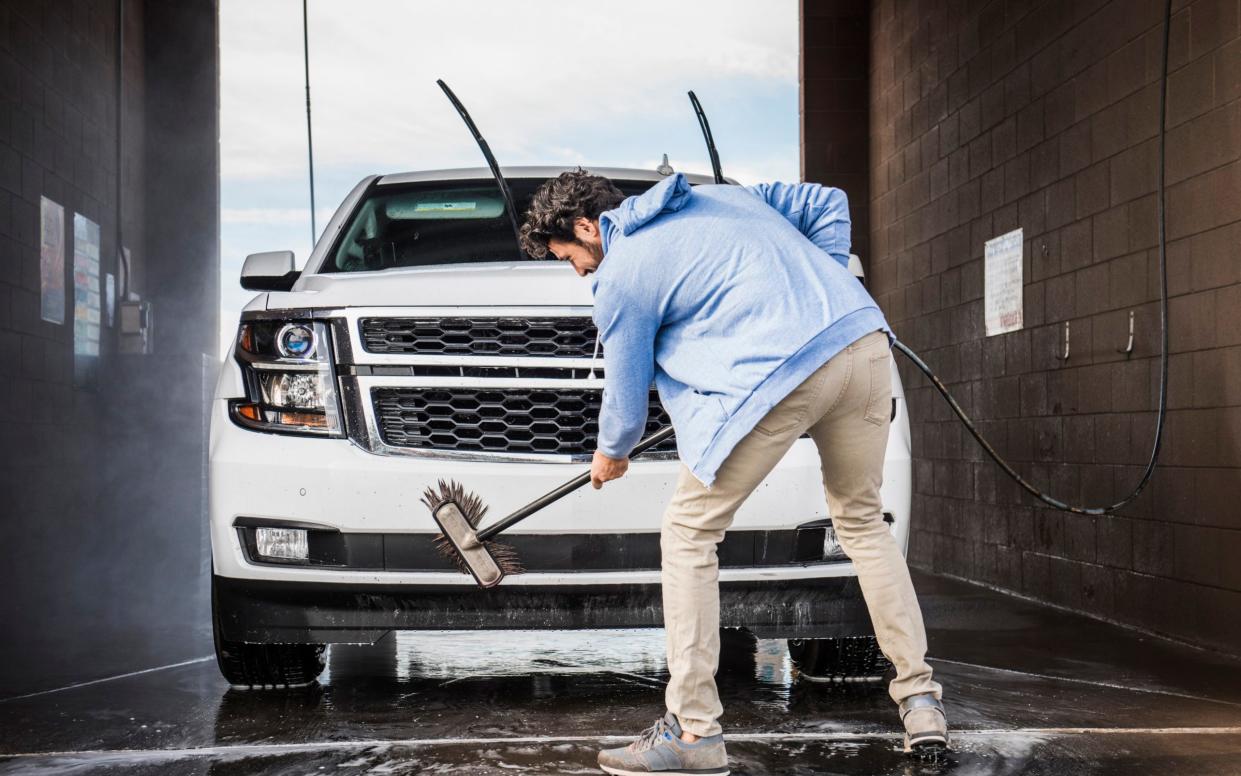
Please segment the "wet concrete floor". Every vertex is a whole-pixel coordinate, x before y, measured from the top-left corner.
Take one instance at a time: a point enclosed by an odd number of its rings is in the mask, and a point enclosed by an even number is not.
[[[334,647],[320,684],[307,690],[263,692],[229,690],[211,658],[74,688],[0,700],[0,773],[31,774],[591,774],[597,749],[632,737],[662,713],[663,645],[662,631],[403,633],[369,647]],[[896,715],[881,684],[824,685],[803,680],[791,669],[783,642],[761,640],[754,655],[743,638],[726,650],[719,680],[734,774],[1014,774],[1241,774],[1241,661],[1144,636],[955,581],[916,575],[930,635],[930,651],[955,733],[952,753],[941,763],[921,763],[901,754]]]

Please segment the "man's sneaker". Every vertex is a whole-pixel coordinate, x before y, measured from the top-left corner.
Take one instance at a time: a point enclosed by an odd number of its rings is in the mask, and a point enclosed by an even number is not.
[[[638,776],[646,774],[725,776],[730,773],[722,734],[702,738],[693,745],[680,740],[682,729],[674,714],[667,712],[665,716],[644,732],[632,743],[625,747],[600,751],[597,762],[605,772],[619,776]]]
[[[908,697],[900,705],[900,716],[905,728],[905,752],[923,756],[937,756],[948,747],[946,716],[941,702],[928,692]]]

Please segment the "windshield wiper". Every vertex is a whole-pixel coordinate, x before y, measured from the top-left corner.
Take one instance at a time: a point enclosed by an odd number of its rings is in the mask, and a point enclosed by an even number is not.
[[[463,120],[472,134],[482,153],[485,158],[504,199],[517,246],[519,256],[527,258],[521,247],[520,230],[517,220],[515,203],[510,189],[500,170],[499,166],[486,141],[483,137],[464,106],[445,82],[441,79],[437,79],[437,84],[443,91]]]
[[[714,177],[715,183],[720,184],[726,183],[722,173],[720,160],[705,113],[695,93],[691,90],[688,95],[694,109],[708,149]]]

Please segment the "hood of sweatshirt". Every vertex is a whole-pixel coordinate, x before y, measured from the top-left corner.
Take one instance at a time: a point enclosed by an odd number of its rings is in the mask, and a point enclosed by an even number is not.
[[[614,209],[605,212],[600,216],[601,236],[605,255],[611,242],[618,236],[628,235],[664,213],[674,212],[684,207],[692,194],[692,186],[682,173],[676,173],[660,182],[641,195],[626,198]]]

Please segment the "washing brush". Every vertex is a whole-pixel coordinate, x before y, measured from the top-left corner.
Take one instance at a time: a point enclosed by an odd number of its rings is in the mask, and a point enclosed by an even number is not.
[[[437,550],[456,565],[461,572],[471,574],[479,586],[486,588],[495,587],[508,574],[516,574],[524,571],[513,547],[494,541],[494,537],[529,516],[589,483],[592,477],[588,470],[485,528],[478,528],[488,509],[479,496],[468,491],[459,483],[451,480],[440,480],[436,486],[425,490],[422,501],[429,509],[441,532],[435,539]],[[640,441],[629,454],[635,457],[673,436],[675,430],[669,426]]]

